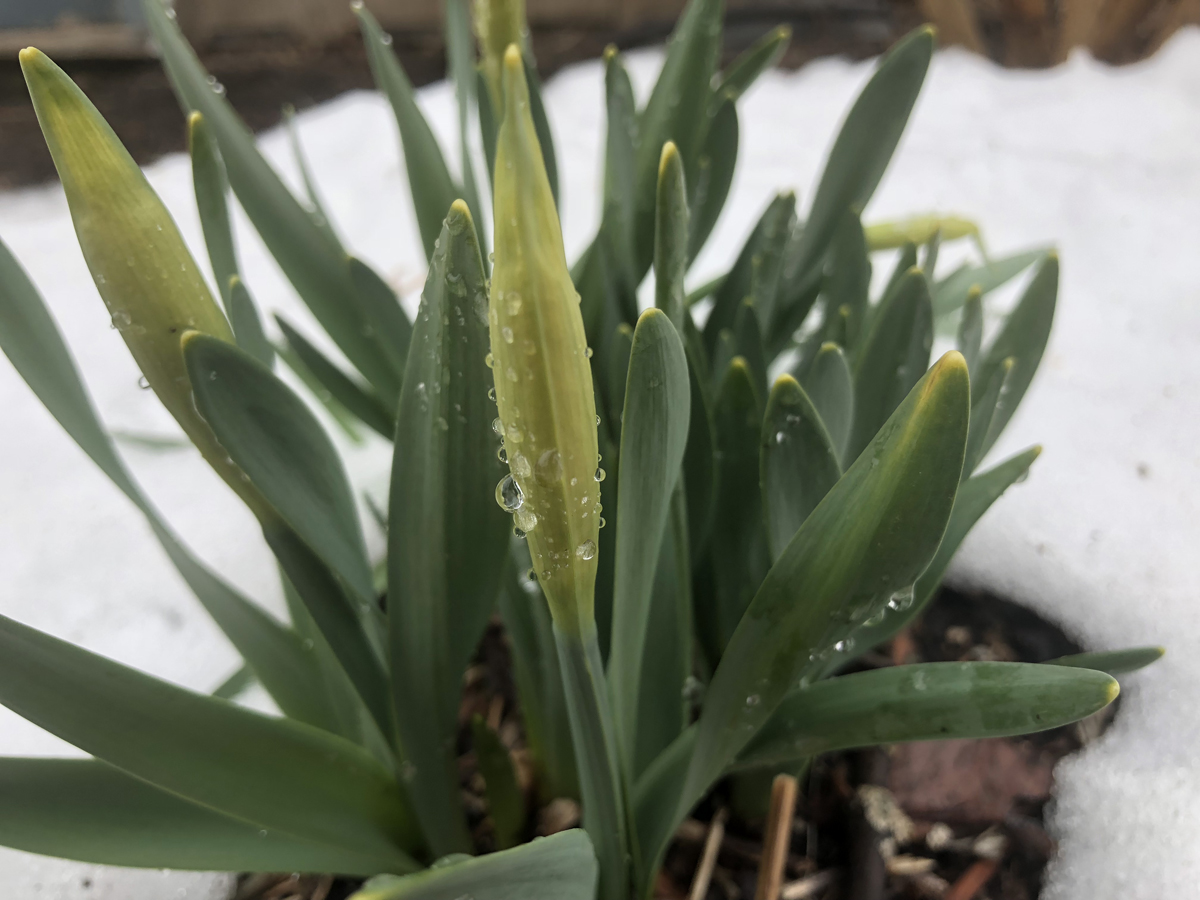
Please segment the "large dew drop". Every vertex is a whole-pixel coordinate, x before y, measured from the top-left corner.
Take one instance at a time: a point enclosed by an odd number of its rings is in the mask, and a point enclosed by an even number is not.
[[[563,474],[563,467],[561,455],[556,448],[550,448],[540,455],[535,466],[534,474],[538,483],[548,486],[560,480]]]
[[[590,560],[595,558],[597,550],[595,543],[590,540],[584,540],[576,549],[576,556],[582,560]]]
[[[495,497],[499,505],[508,512],[514,513],[522,507],[524,502],[523,492],[511,474],[508,474],[497,484]]]

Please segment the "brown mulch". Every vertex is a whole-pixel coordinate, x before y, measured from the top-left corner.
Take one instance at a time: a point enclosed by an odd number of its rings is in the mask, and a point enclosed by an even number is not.
[[[1052,794],[1054,764],[1099,735],[1113,715],[1111,708],[1084,722],[1026,737],[920,743],[825,755],[800,775],[798,803],[786,844],[781,900],[1035,900],[1056,845],[1044,828],[1043,811]],[[919,621],[888,648],[863,659],[864,667],[942,660],[1010,660],[1038,662],[1081,650],[1058,629],[1022,607],[998,599],[943,590]],[[509,748],[530,803],[528,835],[553,833],[578,824],[579,806],[563,797],[536,811],[506,637],[498,621],[493,621],[465,678],[458,744],[464,799],[477,849],[493,850],[490,822],[470,742],[472,716],[482,715]],[[654,894],[668,900],[688,899],[710,826],[719,809],[724,831],[704,900],[752,900],[763,851],[763,825],[771,784],[766,778],[722,785],[680,829],[670,849]],[[345,900],[359,881],[281,874],[243,876],[235,900]]]

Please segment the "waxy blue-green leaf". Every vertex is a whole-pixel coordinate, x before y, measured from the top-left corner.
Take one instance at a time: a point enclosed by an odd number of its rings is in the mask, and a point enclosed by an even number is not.
[[[928,284],[920,269],[910,269],[885,298],[872,316],[871,327],[857,358],[854,375],[855,384],[854,425],[846,458],[853,459],[868,446],[878,430],[925,373],[929,359],[933,336]]]
[[[715,93],[719,96],[731,93],[735,99],[745,92],[763,73],[776,65],[786,51],[792,35],[792,28],[787,25],[780,25],[770,31],[739,55],[719,79]]]
[[[965,357],[969,370],[974,371],[980,352],[982,342],[983,322],[982,291],[977,285],[969,289],[967,298],[963,306],[963,310],[956,337],[957,348]]]
[[[609,420],[614,435],[619,441],[622,424],[620,418],[624,406],[630,358],[634,333],[634,329],[626,323],[621,323],[617,328],[609,345],[608,397],[611,405]]]
[[[632,798],[632,803],[637,836],[646,871],[652,873],[658,871],[668,845],[681,820],[676,814],[688,770],[689,761],[694,750],[698,729],[693,725],[684,730],[653,762],[638,779]]]
[[[356,304],[345,302],[355,291],[346,273],[344,253],[336,242],[320,229],[257,150],[253,136],[200,63],[161,0],[142,0],[142,9],[173,88],[185,112],[201,111],[218,145],[232,189],[265,244],[307,306],[351,362],[373,385],[385,385],[395,376],[378,340],[369,333]]]
[[[1005,392],[1005,385],[1009,382],[1015,367],[1015,360],[1009,358],[996,370],[992,373],[990,382],[983,393],[973,401],[970,427],[963,471],[964,480],[971,475],[982,461],[985,450],[992,442],[997,422],[996,413],[1000,410],[1001,400]]]
[[[691,558],[688,543],[686,496],[681,482],[677,484],[671,498],[670,512],[658,555],[643,651],[638,709],[637,736],[633,756],[631,780],[635,780],[679,734],[691,719],[691,703],[685,689],[693,671],[694,625]]]
[[[762,423],[761,402],[755,389],[752,375],[746,361],[737,356],[726,371],[715,402],[714,416],[718,466],[717,491],[710,544],[714,570],[715,603],[710,607],[703,604],[697,610],[697,623],[702,642],[711,661],[719,659],[771,563],[764,532],[759,487],[759,449]]]
[[[841,476],[841,469],[828,432],[810,398],[791,375],[782,375],[775,383],[768,399],[762,430],[759,470],[763,514],[768,546],[773,560],[777,560],[803,522]]]
[[[710,382],[704,361],[702,339],[689,318],[685,322],[685,352],[687,353],[691,409],[689,421],[689,431],[683,466],[687,511],[687,526],[691,559],[698,558],[708,538],[716,490],[715,429],[713,418],[713,400],[709,386]]]
[[[389,407],[394,409],[406,364],[412,333],[412,326],[394,291],[375,270],[352,255],[346,261],[364,325],[378,339],[391,366],[394,378],[379,386],[380,393]]]
[[[788,207],[779,235],[763,242],[751,262],[751,271],[749,297],[753,299],[759,329],[769,353],[775,349],[771,344],[778,344],[778,335],[773,342],[767,340],[769,328],[780,293],[787,252],[788,241],[796,226],[794,208]]]
[[[707,691],[697,741],[677,815],[682,818],[741,751],[782,700],[789,686],[805,675],[815,674],[835,643],[845,637],[852,622],[868,618],[898,593],[905,593],[929,564],[942,540],[958,485],[969,418],[969,385],[965,365],[959,353],[949,353],[931,369],[888,420],[873,442],[811,513],[763,581],[728,644]]]
[[[934,47],[934,31],[927,26],[911,33],[889,50],[851,108],[830,151],[789,273],[797,296],[806,282],[818,272],[836,228],[848,208],[864,209],[882,178],[903,132],[925,77]],[[778,311],[777,320],[787,312],[786,306]],[[795,302],[794,296],[787,299],[789,305]]]
[[[684,326],[683,317],[688,314],[685,303],[685,278],[689,260],[688,251],[689,213],[683,164],[677,148],[671,141],[663,146],[657,188],[655,243],[654,250],[655,306],[664,312],[674,327],[677,337],[681,337]]]
[[[290,104],[284,104],[282,111],[282,117],[295,164],[300,174],[308,204],[307,210],[315,225],[326,234],[332,241],[340,246],[341,242],[334,229],[332,220],[328,214],[321,199],[309,165],[301,144],[295,121],[295,108]]]
[[[284,319],[276,314],[276,321],[288,345],[323,389],[349,413],[384,437],[390,440],[394,437],[395,429],[394,415],[368,385],[360,383],[330,360]]]
[[[795,195],[789,191],[776,196],[764,211],[742,248],[732,268],[714,294],[714,303],[703,330],[706,351],[714,356],[720,332],[733,327],[742,301],[753,292],[754,260],[766,253],[779,253],[785,250],[795,222]],[[714,365],[714,374],[719,376],[723,371]]]
[[[974,373],[972,393],[974,399],[984,392],[995,373],[1005,366],[1008,359],[1015,360],[1013,368],[1005,383],[1005,390],[997,408],[980,456],[985,455],[1003,430],[1023,398],[1037,370],[1048,342],[1056,305],[1059,279],[1058,255],[1050,252],[1038,268],[1016,307],[1006,318],[1000,332],[987,348]]]
[[[224,449],[294,531],[366,604],[375,602],[371,574],[351,488],[340,457],[327,434],[302,400],[259,362],[230,344],[198,333],[188,333],[184,340],[184,354],[198,409],[218,436]]]
[[[271,718],[230,703],[175,687],[5,618],[0,618],[0,703],[71,744],[153,785],[271,832],[359,854],[393,859],[392,865],[406,870],[416,867],[408,853],[419,851],[419,839],[405,796],[390,774],[363,749],[329,733],[285,719]]]
[[[1041,248],[998,259],[990,260],[978,266],[963,265],[935,285],[933,292],[933,303],[935,316],[941,317],[961,307],[967,300],[972,288],[978,286],[983,295],[1001,286],[1047,256],[1049,251]]]
[[[246,665],[242,665],[220,684],[212,693],[213,697],[226,700],[234,700],[243,694],[252,686],[258,682],[252,669]]]
[[[324,408],[347,439],[354,445],[360,445],[364,442],[360,426],[364,423],[334,397],[327,386],[314,374],[290,345],[285,342],[272,346],[276,354],[305,386],[312,395]],[[328,365],[338,368],[332,362]]]
[[[821,681],[790,693],[738,757],[736,767],[779,765],[836,750],[913,741],[1000,737],[1041,731],[1077,721],[1106,706],[1118,695],[1117,682],[1102,672],[1054,666],[1002,662],[942,662],[877,669]]]
[[[520,699],[527,743],[535,773],[539,799],[545,803],[556,797],[579,797],[579,791],[569,722],[549,609],[536,583],[528,577],[530,558],[525,546],[514,538],[510,559],[497,601],[507,636],[513,647],[513,672]]]
[[[494,500],[496,485],[505,473],[491,425],[497,408],[487,395],[492,376],[485,362],[489,345],[487,324],[477,311],[484,308],[487,286],[473,222],[464,202],[456,201],[446,217],[430,266],[416,322],[398,411],[388,510],[388,614],[394,712],[405,756],[419,775],[410,783],[414,804],[435,855],[470,850],[471,844],[458,799],[459,781],[455,741],[462,677],[493,608],[511,527],[510,519]]]
[[[249,292],[239,276],[235,275],[229,279],[227,309],[230,322],[238,346],[258,360],[265,366],[272,367],[274,360],[274,351],[264,332],[257,308]]]
[[[839,343],[853,352],[863,337],[869,299],[869,291],[872,269],[860,219],[855,210],[851,209],[846,212],[833,235],[830,250],[830,272],[823,289],[827,311],[844,311],[845,340]],[[828,334],[825,340],[834,340]]]
[[[484,225],[488,211],[482,208],[469,136],[471,104],[475,99],[477,81],[474,42],[471,30],[470,0],[448,0],[443,5],[446,49],[448,73],[454,85],[458,112],[459,146],[462,174],[462,193],[475,221],[477,237],[483,257],[487,257],[486,235]]]
[[[476,900],[592,900],[596,890],[597,866],[594,852],[586,834],[577,828],[511,849],[474,858],[446,859],[421,872],[403,877],[383,876],[369,880],[350,900],[462,900],[465,896]]]
[[[743,301],[738,311],[733,331],[735,354],[745,360],[751,374],[756,394],[760,402],[764,401],[768,393],[767,382],[767,358],[764,346],[760,321],[754,298],[750,297]]]
[[[821,346],[804,376],[802,385],[826,430],[839,463],[843,465],[849,462],[846,455],[854,419],[854,384],[850,368],[842,349],[835,344],[827,343]]]
[[[1163,657],[1165,650],[1161,647],[1139,647],[1112,651],[1094,651],[1060,657],[1047,661],[1047,665],[1082,668],[1096,670],[1114,676],[1130,673],[1142,669]]]
[[[333,872],[365,876],[396,867],[396,852],[363,851],[321,844],[222,813],[156,787],[95,759],[0,758],[0,792],[6,801],[0,806],[0,845],[44,855],[108,865],[143,868],[210,871],[264,871]]]
[[[615,47],[609,45],[604,54],[605,72],[606,137],[604,167],[602,225],[596,241],[604,241],[615,271],[614,276],[622,279],[635,290],[637,281],[634,247],[635,202],[634,195],[635,164],[638,130],[634,96],[629,76]]]
[[[690,223],[688,260],[694,260],[708,239],[723,209],[731,187],[737,159],[740,131],[735,99],[725,95],[713,111],[695,169],[695,184],[691,186],[690,201],[695,211]]]
[[[434,243],[439,235],[446,212],[460,194],[452,179],[437,141],[417,104],[412,85],[396,57],[389,38],[365,6],[359,4],[353,7],[358,19],[374,81],[391,105],[400,135],[413,205],[426,258],[431,259],[434,252]]]
[[[629,364],[621,433],[612,639],[608,667],[610,693],[625,765],[631,765],[636,745],[642,663],[650,614],[652,589],[672,497],[680,475],[688,435],[690,407],[687,363],[683,343],[667,315],[660,308],[643,312],[634,335]]]
[[[193,593],[246,661],[282,710],[291,717],[321,726],[329,720],[328,712],[322,709],[314,689],[315,670],[297,635],[268,615],[198,562],[176,537],[130,475],[91,403],[66,344],[40,294],[5,245],[0,241],[0,347],[43,404],[84,451],[147,518],[153,532]]]
[[[967,479],[959,487],[945,533],[934,557],[915,585],[912,594],[901,595],[885,612],[881,621],[862,625],[852,633],[856,652],[865,652],[887,641],[918,616],[933,597],[954,555],[970,530],[1007,488],[1025,476],[1032,464],[1040,454],[1041,448],[1036,446],[1010,458],[987,471]],[[833,671],[844,661],[834,658],[825,671]]]
[[[662,146],[672,140],[680,150],[688,183],[698,184],[696,170],[706,127],[711,94],[710,83],[719,59],[723,8],[722,0],[690,0],[669,40],[665,62],[646,106],[640,114],[635,187],[636,216],[634,249],[638,256],[638,274],[646,272],[652,260],[654,223],[655,189]]]
[[[505,850],[518,845],[526,818],[525,800],[518,783],[509,751],[499,736],[480,715],[475,715],[472,721],[472,745],[476,758],[478,770],[484,781],[484,796],[492,823],[492,831],[496,849]]]
[[[202,230],[216,284],[228,310],[230,279],[237,275],[239,271],[227,204],[228,183],[218,147],[207,122],[199,112],[193,112],[188,120],[188,148],[191,161],[194,191]]]
[[[897,289],[904,279],[917,264],[918,257],[916,244],[906,243],[900,247],[895,259],[894,265],[881,295],[880,305],[886,302]],[[878,310],[869,310],[873,312]]]
[[[632,851],[626,802],[631,790],[623,771],[611,704],[595,628],[590,623],[578,633],[565,632],[556,621],[553,627],[576,760],[583,811],[583,824],[594,846],[600,873],[600,884],[596,894],[597,900],[628,900],[631,877],[636,878],[641,862]]]

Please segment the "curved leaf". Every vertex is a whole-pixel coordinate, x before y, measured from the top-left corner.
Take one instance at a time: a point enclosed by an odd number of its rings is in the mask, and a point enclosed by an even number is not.
[[[737,160],[740,130],[735,101],[732,96],[724,96],[712,113],[696,167],[696,183],[691,189],[690,202],[695,211],[689,231],[688,261],[694,260],[708,239],[723,209],[731,187]]]
[[[732,94],[735,98],[740,96],[766,71],[774,67],[786,52],[793,31],[789,25],[780,25],[773,29],[740,54],[721,76],[715,93],[719,95]]]
[[[803,388],[828,432],[831,444],[840,463],[848,462],[846,454],[854,418],[854,383],[845,355],[836,344],[826,343],[821,346],[804,376]]]
[[[1100,671],[1114,676],[1133,672],[1141,669],[1155,662],[1165,654],[1163,647],[1140,647],[1120,650],[1088,652],[1060,657],[1047,661],[1047,665],[1085,668]]]

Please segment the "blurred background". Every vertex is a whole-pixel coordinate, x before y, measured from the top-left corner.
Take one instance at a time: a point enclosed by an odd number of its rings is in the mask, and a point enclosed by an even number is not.
[[[841,55],[857,59],[875,55],[923,20],[937,24],[943,45],[958,44],[1009,67],[1052,67],[1079,46],[1109,64],[1131,63],[1150,54],[1183,25],[1200,21],[1200,0],[729,0],[725,52],[730,58],[780,21],[792,23],[794,35],[784,66],[794,68],[818,56]],[[141,164],[185,146],[178,108],[148,43],[137,0],[0,0],[0,189],[45,181],[55,174],[33,116],[16,59],[19,48],[33,44],[53,56],[87,92]],[[364,52],[345,0],[177,0],[176,10],[182,29],[249,125],[257,131],[277,123],[285,102],[303,108],[351,89],[372,87]],[[607,43],[626,48],[662,42],[683,5],[683,0],[528,0],[528,14],[543,78],[573,61],[599,56]],[[418,85],[437,79],[445,71],[439,5],[433,0],[367,0],[367,5],[392,35],[405,68]]]

